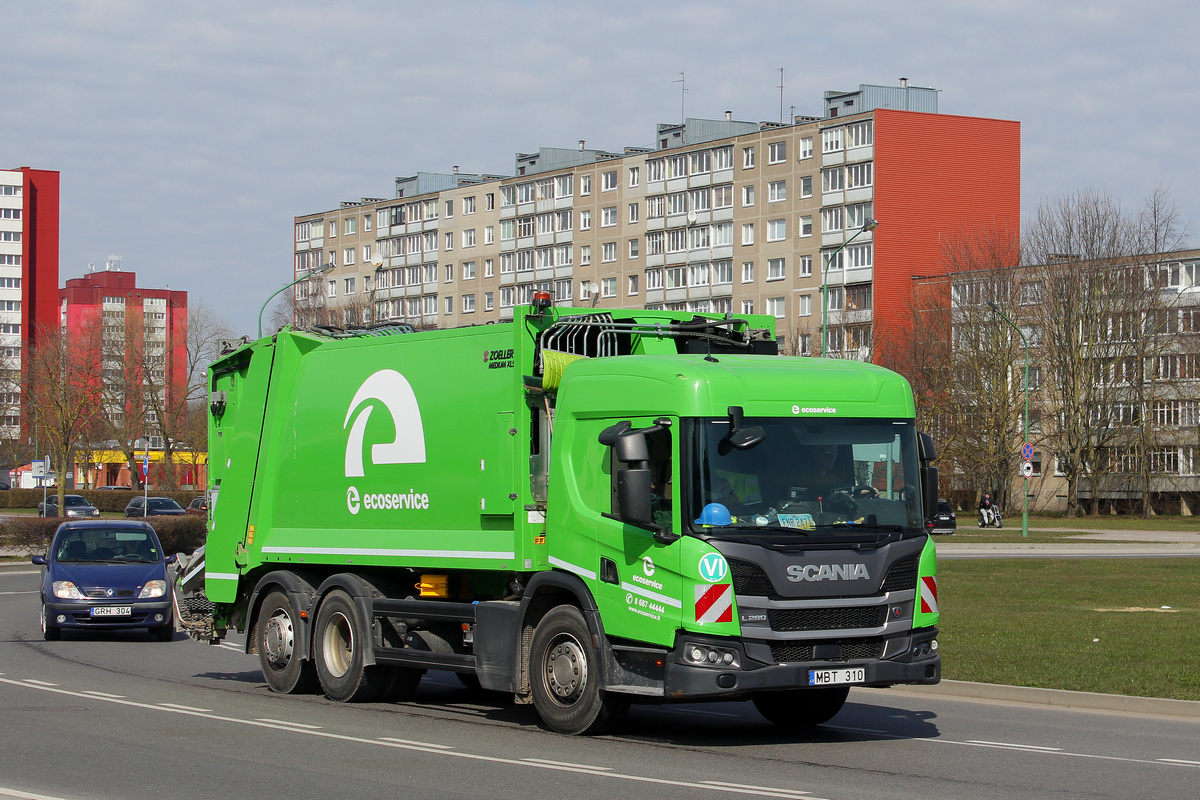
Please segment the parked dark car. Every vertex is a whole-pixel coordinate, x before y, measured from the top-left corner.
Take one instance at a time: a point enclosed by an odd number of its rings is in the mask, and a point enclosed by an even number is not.
[[[190,504],[184,509],[187,514],[199,516],[207,516],[208,510],[208,499],[204,496],[198,496],[192,500]]]
[[[161,545],[152,527],[145,522],[116,520],[75,520],[58,526],[47,555],[33,556],[32,562],[44,568],[41,590],[41,625],[45,640],[58,640],[63,629],[102,630],[145,628],[160,642],[173,639],[172,584],[166,567],[177,557],[164,557]]]
[[[949,535],[955,533],[957,527],[956,514],[949,502],[939,498],[937,512],[931,521],[931,533],[938,534]]]
[[[100,517],[99,509],[91,505],[83,496],[69,494],[64,496],[65,516],[69,518],[83,518]],[[63,516],[60,511],[56,494],[50,494],[44,502],[38,504],[38,514],[42,517],[52,517]]]
[[[106,486],[101,486],[95,488],[98,490],[130,490],[132,487],[126,486],[104,485]]]
[[[124,511],[125,518],[153,516],[183,516],[186,512],[174,499],[163,497],[134,497],[127,505]]]

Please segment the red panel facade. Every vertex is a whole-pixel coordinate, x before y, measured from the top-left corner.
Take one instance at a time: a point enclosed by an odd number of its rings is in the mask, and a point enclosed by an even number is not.
[[[35,340],[38,326],[58,325],[59,242],[60,178],[58,171],[39,170],[23,167],[15,170],[24,174],[23,191],[24,203],[23,226],[24,257],[22,261],[22,346],[26,351]]]
[[[913,276],[939,274],[945,270],[942,260],[942,238],[988,229],[1007,231],[1015,237],[1020,231],[1020,123],[1013,121],[896,111],[875,110],[875,215],[880,224],[875,232],[874,313],[876,350],[886,349],[888,339],[902,334],[908,325]]]

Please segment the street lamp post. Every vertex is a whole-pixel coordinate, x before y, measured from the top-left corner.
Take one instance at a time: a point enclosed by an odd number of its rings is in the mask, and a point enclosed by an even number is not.
[[[824,259],[822,289],[822,357],[827,357],[828,348],[827,327],[827,320],[828,304],[827,300],[828,290],[828,275],[829,265],[839,253],[864,232],[873,231],[878,227],[878,221],[872,218],[866,220],[862,227],[844,243],[839,246]]]
[[[334,268],[334,264],[332,261],[326,265],[315,270],[312,270],[282,287],[270,295],[263,304],[258,315],[258,337],[262,337],[262,317],[265,310],[270,301],[283,292],[304,280],[322,275]]]
[[[995,302],[987,301],[989,308],[1014,330],[1019,334],[1024,347],[1024,417],[1023,424],[1024,430],[1023,443],[1029,442],[1029,369],[1030,363],[1028,339],[1022,330],[1012,322],[1010,318],[1002,312]],[[1022,528],[1022,537],[1028,537],[1029,533],[1028,522],[1029,513],[1028,509],[1029,487],[1029,478],[1023,474],[1024,482]]]

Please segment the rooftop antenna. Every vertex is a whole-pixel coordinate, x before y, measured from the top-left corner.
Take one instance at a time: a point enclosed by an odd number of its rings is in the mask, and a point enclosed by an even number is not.
[[[784,102],[784,67],[779,67],[780,81],[778,88],[780,92],[780,124],[784,122],[783,112]]]
[[[685,72],[680,72],[680,79],[671,82],[681,84],[681,124],[686,123],[685,108],[685,95],[688,90],[686,86]]]

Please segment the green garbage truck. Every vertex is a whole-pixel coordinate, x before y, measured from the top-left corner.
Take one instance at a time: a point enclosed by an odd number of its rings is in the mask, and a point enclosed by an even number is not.
[[[370,328],[291,330],[231,348],[209,370],[210,517],[206,547],[181,577],[181,619],[214,643],[233,630],[244,632],[269,687],[280,694],[319,691],[338,702],[411,698],[427,669],[455,672],[467,684],[511,694],[554,730],[576,735],[615,725],[630,704],[750,699],[770,722],[794,727],[824,723],[841,709],[850,687],[938,683],[936,556],[926,526],[938,500],[933,441],[915,428],[913,394],[903,377],[867,362],[778,356],[773,319],[654,310],[605,311],[557,308],[539,296],[531,306],[515,308],[512,322],[418,332],[400,324]]]

